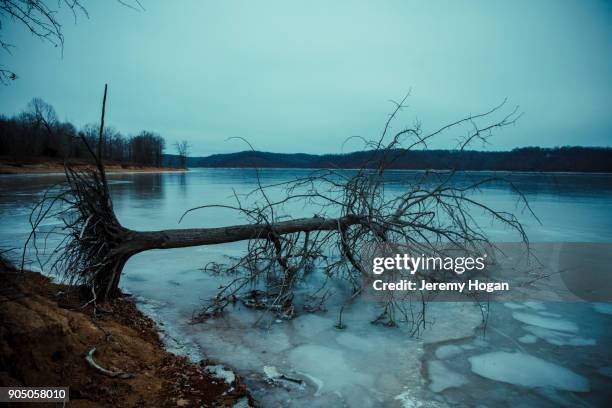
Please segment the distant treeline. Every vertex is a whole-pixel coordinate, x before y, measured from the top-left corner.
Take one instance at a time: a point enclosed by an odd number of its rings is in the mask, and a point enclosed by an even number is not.
[[[53,107],[39,98],[35,98],[29,103],[24,111],[12,117],[0,116],[0,156],[8,157],[16,164],[20,164],[40,158],[63,159],[91,159],[91,156],[82,140],[83,135],[95,152],[98,145],[99,124],[86,125],[81,129],[77,129],[72,123],[59,121]],[[153,132],[143,131],[133,136],[125,136],[112,127],[105,127],[101,152],[101,156],[104,160],[121,163],[154,166],[162,166],[165,141],[160,135]]]
[[[353,168],[374,167],[376,162],[385,154],[388,169],[447,169],[470,170],[558,172],[562,171],[575,172],[612,172],[612,148],[568,147],[548,148],[528,147],[506,151],[494,152],[438,150],[404,150],[400,149],[386,152],[378,151],[367,151],[336,155],[287,154],[248,151],[229,154],[219,154],[206,157],[193,157],[188,159],[188,167],[238,167],[281,168]],[[165,158],[170,162],[175,160],[171,155]]]

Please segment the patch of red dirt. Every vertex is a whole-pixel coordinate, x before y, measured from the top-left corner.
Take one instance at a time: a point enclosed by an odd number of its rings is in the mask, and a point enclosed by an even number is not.
[[[158,336],[155,323],[138,311],[133,302],[126,296],[97,308],[94,318],[93,304],[83,307],[87,300],[78,288],[55,284],[42,275],[32,272],[20,273],[0,264],[0,386],[68,386],[70,390],[70,406],[79,407],[196,407],[232,406],[239,401],[252,403],[247,390],[238,377],[231,385],[212,377],[202,366],[165,351]],[[94,345],[96,349],[94,357],[97,364],[110,371],[128,373],[132,376],[125,379],[108,376],[91,367],[84,358]],[[45,404],[31,404],[41,408]],[[27,404],[15,404],[21,408]]]

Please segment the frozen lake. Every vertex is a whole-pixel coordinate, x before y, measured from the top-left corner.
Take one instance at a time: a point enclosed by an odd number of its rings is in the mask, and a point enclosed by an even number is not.
[[[192,248],[144,252],[129,261],[120,286],[137,297],[140,307],[160,324],[168,347],[195,359],[208,358],[232,367],[247,383],[263,406],[419,407],[455,405],[476,406],[598,406],[612,399],[612,304],[524,303],[492,303],[486,333],[481,328],[481,308],[471,303],[430,303],[427,328],[418,339],[410,336],[409,327],[389,328],[369,324],[376,315],[376,304],[357,301],[343,312],[344,330],[335,329],[340,303],[332,300],[325,313],[300,313],[293,321],[276,321],[237,304],[222,317],[195,325],[189,324],[193,311],[214,294],[222,279],[200,271],[206,263],[244,252],[245,244],[241,243]],[[496,208],[517,212],[533,242],[612,242],[612,176],[564,174],[551,175],[513,174],[512,179],[527,197],[541,224],[520,209],[516,198],[505,184],[491,184],[478,193],[479,199]],[[147,230],[179,227],[178,219],[185,210],[203,204],[232,202],[233,189],[242,194],[257,186],[253,169],[197,169],[185,174],[117,174],[111,176],[114,205],[121,223],[129,228]],[[0,248],[20,247],[27,238],[29,209],[43,189],[62,178],[54,175],[27,175],[19,176],[0,176]],[[179,226],[184,227],[209,227],[236,224],[242,221],[228,210],[212,209],[191,213]],[[310,171],[281,169],[260,171],[264,185],[290,180]],[[474,214],[495,241],[514,241],[519,238],[507,229],[489,223],[481,214]],[[388,191],[402,191],[400,179],[412,173],[397,171],[388,174]],[[296,206],[286,210],[295,216],[312,216],[312,209]],[[483,172],[460,175],[460,179],[483,177]],[[302,385],[282,379],[282,375],[304,381]]]

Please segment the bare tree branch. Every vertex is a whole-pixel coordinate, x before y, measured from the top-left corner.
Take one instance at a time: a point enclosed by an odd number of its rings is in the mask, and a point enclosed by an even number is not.
[[[31,35],[60,49],[63,54],[65,40],[59,15],[63,8],[71,11],[75,24],[79,15],[89,18],[89,16],[83,0],[0,0],[0,31],[4,28],[7,21],[11,21],[21,25],[29,31]],[[17,75],[13,71],[6,69],[0,69],[0,83],[6,85],[10,81],[17,79]],[[144,8],[139,0],[116,0],[122,5],[137,11],[144,10]],[[0,37],[0,47],[10,55],[10,49],[16,47]]]
[[[114,213],[103,166],[93,150],[88,148],[98,164],[96,170],[77,170],[66,164],[67,181],[62,189],[49,192],[37,206],[31,217],[33,242],[37,241],[36,232],[42,221],[50,217],[64,221],[59,232],[65,234],[65,239],[53,252],[50,263],[52,269],[63,272],[72,282],[88,285],[101,301],[117,295],[119,280],[125,263],[134,254],[151,249],[164,249],[246,241],[248,247],[243,257],[229,259],[228,265],[208,264],[204,270],[234,276],[206,306],[193,317],[196,322],[222,313],[227,306],[239,301],[246,306],[271,312],[278,318],[291,318],[297,313],[294,289],[312,273],[320,273],[325,277],[323,285],[307,295],[303,308],[305,312],[323,310],[324,302],[335,294],[325,286],[332,282],[346,282],[351,292],[340,312],[338,327],[343,327],[341,316],[345,307],[361,293],[368,274],[363,267],[366,250],[372,243],[401,245],[417,253],[440,253],[440,244],[449,244],[473,254],[479,253],[493,244],[472,214],[481,213],[517,232],[527,246],[527,235],[519,219],[513,214],[498,210],[478,200],[474,193],[490,183],[507,183],[528,212],[532,214],[526,199],[511,182],[501,177],[488,177],[472,181],[455,180],[456,171],[426,171],[416,175],[412,173],[401,182],[405,190],[395,194],[387,192],[386,167],[396,158],[397,152],[404,144],[411,148],[422,145],[442,132],[469,129],[458,145],[458,152],[474,141],[486,139],[493,130],[514,124],[519,115],[516,108],[496,120],[493,116],[504,107],[503,103],[482,114],[471,115],[428,133],[423,132],[420,125],[390,133],[391,123],[405,103],[405,97],[395,108],[379,139],[373,142],[364,141],[370,155],[361,168],[354,171],[322,169],[288,182],[264,185],[257,173],[257,187],[246,195],[234,194],[235,205],[206,204],[186,211],[181,220],[193,211],[222,207],[236,212],[247,223],[217,228],[178,229],[155,231],[135,231],[121,226]],[[381,306],[381,314],[374,322],[394,327],[399,321],[411,322],[416,333],[425,326],[425,299],[399,298],[390,295]],[[296,202],[316,211],[312,217],[295,218],[285,209]],[[282,198],[272,198],[272,189],[282,192]],[[105,101],[104,97],[100,135],[103,129]]]

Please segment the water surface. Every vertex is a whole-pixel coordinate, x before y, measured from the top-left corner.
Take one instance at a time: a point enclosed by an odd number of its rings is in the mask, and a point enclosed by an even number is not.
[[[260,314],[236,305],[225,316],[203,324],[189,325],[190,317],[206,299],[211,298],[222,279],[200,271],[207,262],[243,253],[244,242],[214,246],[145,252],[129,260],[120,286],[137,297],[140,307],[160,324],[168,346],[195,359],[207,358],[223,362],[237,370],[265,406],[412,406],[446,404],[513,406],[600,405],[610,397],[612,362],[612,317],[609,305],[540,303],[524,305],[493,303],[486,333],[481,330],[481,310],[474,304],[432,304],[429,313],[430,326],[419,338],[410,337],[408,327],[392,329],[369,324],[376,315],[376,305],[358,301],[344,313],[345,330],[335,330],[339,301],[331,300],[326,313],[302,314],[290,322],[270,320],[262,329]],[[178,224],[182,212],[201,204],[233,203],[233,195],[248,192],[258,184],[254,169],[197,169],[188,173],[116,174],[110,176],[115,209],[121,223],[130,228],[144,230],[184,227],[212,227],[239,223],[245,221],[229,210],[210,209],[193,212]],[[612,177],[608,175],[548,174],[511,174],[511,178],[526,196],[540,221],[530,216],[506,184],[494,183],[477,192],[479,199],[494,207],[518,213],[533,242],[612,242]],[[0,248],[20,247],[27,238],[29,209],[48,185],[61,181],[62,175],[0,176]],[[487,219],[484,214],[473,213],[495,241],[517,241],[517,234]],[[308,175],[309,170],[260,170],[261,181],[267,185]],[[405,187],[402,179],[419,176],[417,172],[392,171],[387,177],[389,194],[401,192]],[[272,370],[307,381],[303,388],[284,382],[270,383],[265,375]],[[524,374],[534,379],[516,379],[503,370],[508,358],[525,363]],[[312,216],[317,209],[295,204],[285,210],[295,216]],[[578,328],[574,333],[545,328],[551,320]],[[485,177],[485,173],[466,173],[459,176],[459,182]],[[536,377],[557,379],[549,383],[539,383]],[[488,370],[477,369],[483,361]]]

